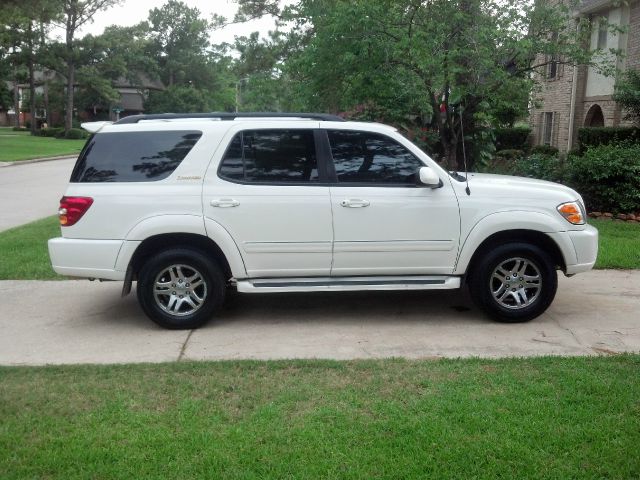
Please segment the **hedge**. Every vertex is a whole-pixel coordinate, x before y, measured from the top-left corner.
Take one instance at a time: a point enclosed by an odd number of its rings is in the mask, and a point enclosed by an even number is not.
[[[640,141],[640,129],[633,127],[590,127],[588,128],[582,128],[578,129],[578,138],[581,153],[592,147],[602,145],[606,145],[618,143],[626,141],[632,141],[636,142]]]
[[[525,127],[515,127],[513,128],[498,128],[494,130],[495,138],[495,144],[496,150],[528,150],[528,145],[527,141],[532,129]]]
[[[628,142],[614,145],[602,145],[589,148],[582,156],[571,156],[568,160],[570,171],[569,181],[571,186],[577,190],[582,195],[589,210],[596,210],[616,213],[620,212],[624,213],[640,211],[640,143]]]

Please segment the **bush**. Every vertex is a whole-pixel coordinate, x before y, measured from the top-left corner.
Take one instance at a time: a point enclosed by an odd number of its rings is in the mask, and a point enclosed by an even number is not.
[[[531,148],[531,153],[534,154],[538,154],[550,156],[555,156],[557,157],[559,152],[558,148],[547,145],[538,145]]]
[[[640,144],[627,142],[622,144],[612,145],[603,145],[589,148],[582,156],[573,156],[569,159],[571,185],[582,194],[589,210],[609,211],[614,213],[623,212],[634,212],[640,210]]]
[[[62,128],[45,128],[40,130],[40,135],[46,137],[55,137],[59,134],[65,130]]]
[[[12,131],[28,131],[29,129],[25,127],[13,127]]]
[[[61,139],[83,139],[87,137],[87,132],[81,129],[73,128],[69,130],[69,131],[65,133],[64,129],[61,128],[59,132],[54,136]]]
[[[631,127],[592,127],[588,128],[582,128],[578,129],[578,139],[580,146],[580,151],[583,152],[592,147],[603,145],[608,145],[628,141],[640,142],[640,129]]]
[[[78,128],[72,128],[66,133],[65,138],[68,139],[83,139],[87,137],[88,135],[86,131]]]
[[[528,145],[527,141],[532,129],[525,127],[515,127],[513,128],[499,128],[495,129],[495,142],[496,150],[528,150]]]
[[[520,158],[524,157],[525,153],[523,150],[517,149],[506,149],[495,152],[494,157],[499,159],[510,160],[514,161]]]
[[[536,153],[523,158],[518,159],[514,165],[513,174],[519,176],[527,177],[556,182],[563,182],[566,178],[566,171],[565,164],[558,160],[557,156]]]

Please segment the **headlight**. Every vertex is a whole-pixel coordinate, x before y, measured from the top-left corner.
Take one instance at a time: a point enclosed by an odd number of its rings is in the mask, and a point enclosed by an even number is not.
[[[570,223],[576,225],[583,225],[585,222],[585,215],[581,206],[577,201],[560,204],[557,208],[558,212]]]

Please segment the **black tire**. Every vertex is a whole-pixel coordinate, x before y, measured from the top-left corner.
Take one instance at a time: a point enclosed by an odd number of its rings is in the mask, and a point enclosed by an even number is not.
[[[216,261],[197,250],[186,248],[175,248],[160,253],[149,258],[140,269],[137,284],[137,296],[140,306],[148,317],[160,326],[170,329],[196,329],[206,323],[223,303],[226,290],[226,283],[223,271]],[[155,294],[156,282],[158,282],[160,294]],[[197,286],[189,284],[189,277],[194,282]]]
[[[509,323],[526,322],[542,314],[553,301],[557,288],[557,274],[554,263],[549,255],[538,246],[527,243],[507,243],[484,253],[472,267],[468,279],[470,294],[475,304],[496,321]],[[522,276],[512,277],[519,270]]]

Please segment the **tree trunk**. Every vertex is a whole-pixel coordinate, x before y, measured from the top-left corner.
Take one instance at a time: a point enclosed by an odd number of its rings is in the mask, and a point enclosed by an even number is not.
[[[52,126],[51,119],[51,115],[49,106],[48,83],[46,77],[46,72],[44,73],[43,96],[44,104],[46,119],[47,126],[50,127]]]
[[[69,132],[72,127],[74,99],[75,66],[71,57],[68,61],[67,78],[66,107],[65,118],[65,133]]]
[[[31,20],[29,23],[28,32],[29,45],[28,60],[29,87],[30,95],[30,108],[31,122],[30,129],[31,135],[35,136],[37,131],[36,110],[36,95],[35,80],[34,57],[34,50],[32,30]]]
[[[17,70],[14,66],[14,126],[18,128],[20,127],[20,98],[18,82],[17,74]]]

